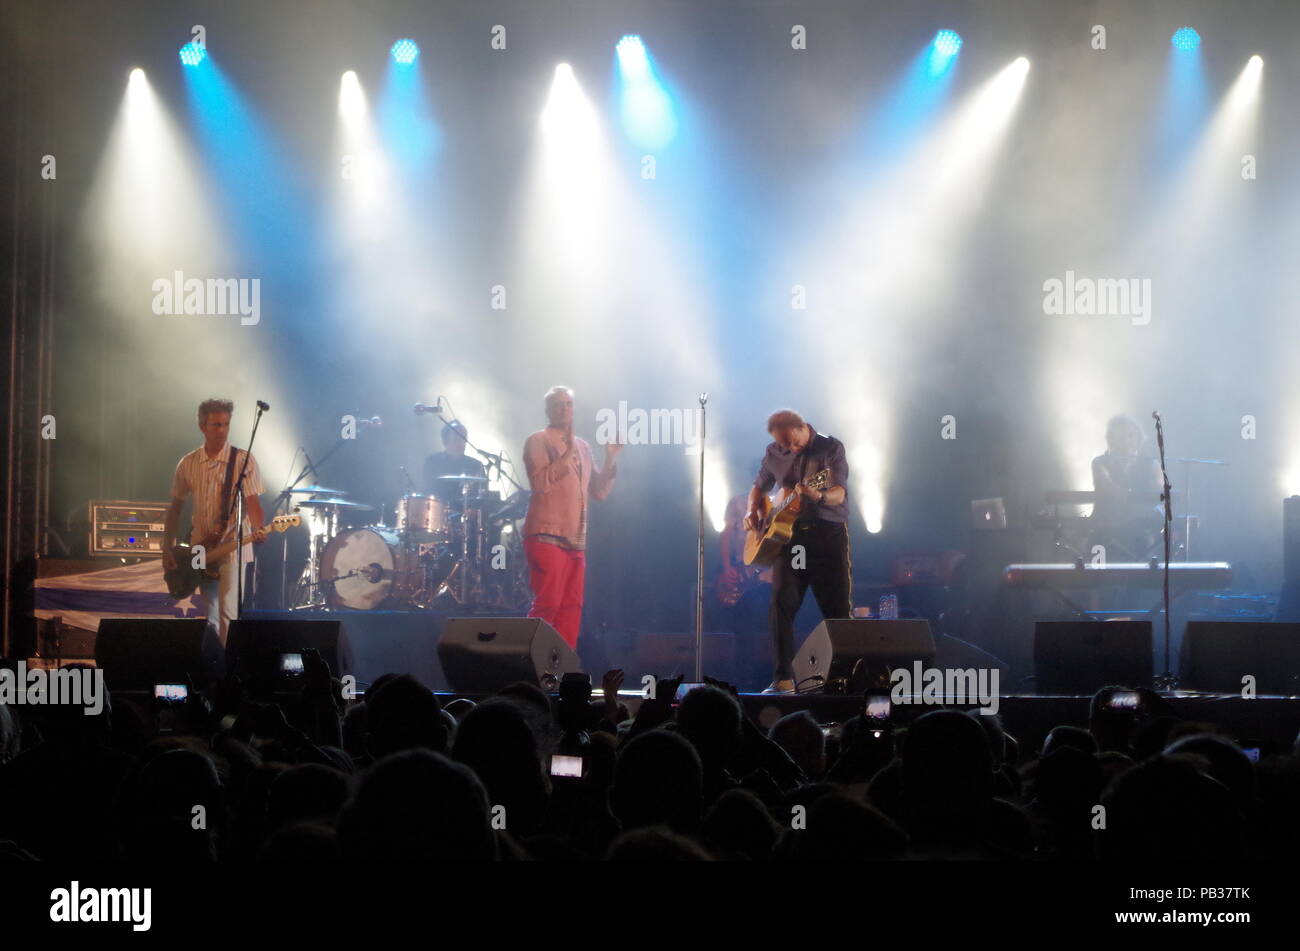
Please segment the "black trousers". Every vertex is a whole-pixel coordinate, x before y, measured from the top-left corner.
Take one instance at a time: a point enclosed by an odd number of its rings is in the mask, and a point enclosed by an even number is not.
[[[793,679],[793,639],[794,621],[810,585],[824,618],[846,618],[851,616],[851,565],[847,524],[813,519],[796,523],[794,534],[774,563],[772,593],[769,622],[772,634],[775,660],[774,680]],[[802,545],[802,554],[795,550]]]

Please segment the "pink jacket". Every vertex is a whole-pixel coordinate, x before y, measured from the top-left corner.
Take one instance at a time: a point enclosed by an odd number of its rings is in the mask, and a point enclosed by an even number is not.
[[[612,490],[616,474],[615,465],[599,471],[595,468],[591,446],[584,440],[575,436],[575,456],[562,463],[558,461],[565,451],[563,436],[558,431],[549,427],[529,435],[524,448],[525,465],[532,493],[524,526],[524,535],[547,534],[573,539],[579,532],[581,511],[588,493],[600,500],[607,498]],[[580,461],[582,478],[577,478]]]

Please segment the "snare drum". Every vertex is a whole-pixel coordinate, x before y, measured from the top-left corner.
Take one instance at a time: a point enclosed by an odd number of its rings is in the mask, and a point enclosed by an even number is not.
[[[322,555],[321,576],[329,603],[334,606],[362,610],[374,609],[387,602],[394,604],[408,604],[415,598],[423,584],[423,571],[419,564],[417,552],[402,544],[398,534],[383,526],[371,526],[365,528],[344,530],[330,540]]]
[[[396,526],[398,531],[413,539],[421,541],[432,541],[446,537],[449,532],[449,509],[443,502],[434,497],[417,494],[408,494],[400,499],[396,508]]]

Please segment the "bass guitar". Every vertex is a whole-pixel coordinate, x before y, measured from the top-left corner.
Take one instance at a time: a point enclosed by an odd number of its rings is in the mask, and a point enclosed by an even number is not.
[[[188,545],[173,546],[172,552],[175,558],[175,567],[164,571],[164,577],[170,596],[176,600],[182,600],[191,596],[205,578],[217,578],[217,567],[224,558],[238,547],[238,539],[234,539],[204,551],[204,568],[195,567],[193,563],[194,549]],[[246,545],[273,532],[279,533],[301,524],[301,515],[283,515],[274,517],[267,525],[245,537],[242,542]]]

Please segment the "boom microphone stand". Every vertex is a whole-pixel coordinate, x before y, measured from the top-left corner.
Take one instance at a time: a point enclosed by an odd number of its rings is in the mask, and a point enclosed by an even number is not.
[[[1171,690],[1175,688],[1176,682],[1171,667],[1171,655],[1170,566],[1173,516],[1172,501],[1172,487],[1167,474],[1162,420],[1158,412],[1153,411],[1152,416],[1155,421],[1160,466],[1163,484],[1161,498],[1164,505],[1164,558],[1163,581],[1164,631],[1164,670],[1155,683],[1158,690]]]
[[[509,461],[513,468],[513,461],[504,459],[502,454],[486,452],[470,445],[474,452],[486,462],[486,471],[490,477],[495,468],[499,479],[510,484],[518,491],[525,491],[520,483],[504,469],[504,462]]]
[[[698,683],[702,681],[703,614],[704,604],[704,526],[705,510],[704,501],[705,479],[705,450],[707,393],[701,393],[699,397],[700,411],[700,450],[698,520],[697,572],[695,616],[695,651],[694,682]]]
[[[483,505],[487,495],[487,484],[482,488],[483,495],[477,499],[477,506],[471,506],[469,482],[463,482],[461,486],[462,539],[459,571],[461,575],[459,603],[466,605],[470,604],[471,576],[474,588],[481,596],[483,589],[483,546],[484,542]],[[455,432],[474,454],[486,460],[484,475],[490,479],[494,466],[500,479],[511,484],[519,493],[524,490],[517,480],[505,472],[502,455],[486,452],[472,442],[464,431],[453,426],[454,412],[448,399],[447,406],[453,417],[449,420],[443,409],[444,398],[439,396],[433,408],[416,403],[416,415],[431,413],[437,416],[441,424],[441,436],[445,439],[447,432]],[[471,560],[471,522],[473,526],[474,556]]]
[[[232,510],[237,518],[237,544],[235,552],[236,576],[236,619],[242,615],[244,570],[243,552],[244,526],[243,485],[252,450],[263,413],[270,410],[269,404],[259,399],[256,404],[256,414],[244,460],[234,486],[234,497],[231,501]],[[232,444],[231,451],[235,451]]]
[[[283,508],[285,515],[291,510],[293,490],[311,473],[319,484],[321,477],[319,468],[345,444],[351,441],[341,436],[318,462],[314,463],[304,447],[300,447],[306,462],[301,471],[282,491],[277,497],[272,507],[273,516]],[[287,590],[287,556],[288,534],[282,536],[280,604],[282,608],[289,609]],[[313,546],[309,552],[309,558],[314,557],[315,550]],[[313,584],[320,579],[312,577]]]
[[[273,506],[273,512],[279,511],[282,504],[287,514],[293,489],[311,473],[318,481],[322,478],[318,467],[325,464],[344,444],[354,441],[341,436],[318,462],[313,462],[304,447],[300,447],[306,460],[306,464],[299,473],[278,496]]]
[[[519,491],[524,491],[519,482],[505,471],[501,454],[490,453],[485,451],[471,441],[467,435],[462,435],[451,426],[451,421],[447,419],[441,408],[442,399],[440,396],[438,403],[435,407],[425,408],[417,411],[417,415],[432,413],[438,417],[444,433],[449,430],[456,431],[464,440],[468,448],[487,462],[486,471],[490,474],[493,467],[495,467],[500,479],[507,482]]]

